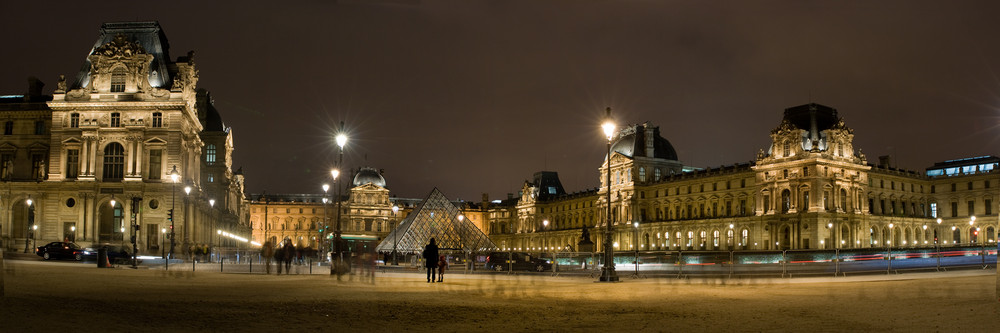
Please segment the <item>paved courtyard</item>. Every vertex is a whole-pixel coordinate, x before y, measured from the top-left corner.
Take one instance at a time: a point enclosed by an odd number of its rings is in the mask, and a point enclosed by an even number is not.
[[[325,275],[258,275],[171,271],[155,269],[101,269],[80,263],[7,260],[5,271],[6,296],[0,299],[0,332],[209,331],[335,331],[358,332],[413,331],[455,332],[596,331],[695,332],[718,331],[806,331],[995,332],[1000,326],[1000,304],[995,297],[996,270],[982,270],[841,278],[733,280],[624,279],[620,284],[599,284],[588,278],[514,275],[447,274],[445,283],[428,284],[419,272],[377,273],[374,279],[357,277],[341,280]]]

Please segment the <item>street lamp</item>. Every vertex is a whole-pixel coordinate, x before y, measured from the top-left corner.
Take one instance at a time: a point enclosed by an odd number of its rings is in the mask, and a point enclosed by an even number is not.
[[[192,189],[191,186],[185,186],[184,189],[185,194],[184,201],[184,214],[182,215],[185,229],[184,232],[184,242],[183,240],[184,249],[189,249],[189,228],[190,230],[186,216],[188,211],[188,202],[190,193]],[[187,253],[190,255],[190,252]]]
[[[891,252],[892,232],[894,225],[895,224],[891,223],[889,225],[889,238],[887,242],[886,241],[888,252],[888,264],[887,273],[890,273],[891,271],[892,257]]]
[[[166,232],[166,228],[161,228],[161,255],[166,261],[166,249],[165,244]]]
[[[398,239],[398,230],[396,230],[396,215],[400,208],[396,205],[392,205],[393,219],[393,227],[392,234],[394,235],[393,252],[392,251],[393,259],[393,265],[398,265],[397,251]]]
[[[942,219],[937,217],[936,221],[937,225],[935,226],[934,235],[934,239],[937,255],[937,269],[935,270],[940,270],[940,261],[941,257],[940,250],[940,241],[939,239],[941,236],[939,232],[939,228],[941,223],[942,223]]]
[[[637,221],[633,223],[634,229],[635,241],[633,246],[634,250],[634,260],[635,272],[633,277],[638,278],[639,276],[638,269],[638,265],[639,257],[638,259],[639,249],[639,222]]]
[[[328,215],[327,204],[329,201],[328,195],[328,191],[331,186],[327,184],[323,184],[322,188],[324,192],[322,200],[323,204],[323,221],[318,229],[321,230],[318,232],[319,240],[319,244],[317,244],[318,249],[317,253],[324,253],[323,256],[325,259],[325,248],[324,244],[326,239],[325,234],[328,230]]]
[[[607,164],[606,181],[607,201],[606,218],[605,222],[606,226],[604,241],[604,263],[599,281],[604,282],[616,282],[620,280],[615,271],[614,256],[612,237],[611,208],[611,163],[610,159],[612,154],[611,147],[612,140],[615,132],[615,125],[611,118],[611,107],[606,108],[606,120],[601,126],[604,133],[607,139]]]
[[[338,265],[331,265],[331,275],[335,272],[335,266],[338,273],[343,265],[342,243],[341,212],[341,206],[340,193],[341,187],[337,181],[337,177],[340,171],[336,169],[331,172],[334,178],[337,191],[337,216],[334,240],[335,244],[334,245],[338,260]],[[345,133],[341,132],[336,135],[335,139],[337,144],[340,149],[337,168],[343,168],[343,162],[344,148],[348,139]],[[342,121],[340,125],[340,130],[343,131],[344,125]]]
[[[174,165],[169,175],[170,175],[172,182],[171,189],[172,187],[171,196],[171,208],[168,215],[168,218],[170,222],[170,232],[169,236],[171,243],[169,254],[170,255],[164,258],[169,262],[169,258],[173,257],[175,249],[176,244],[175,239],[174,223],[175,201],[176,185],[180,178],[180,175],[175,165]]]
[[[32,232],[32,228],[34,225],[34,218],[33,201],[30,196],[26,199],[27,209],[27,228],[26,233],[29,234],[25,236],[31,236],[25,238],[25,248],[24,253],[29,253],[30,244],[29,239],[34,239],[34,233]]]
[[[209,247],[210,251],[214,250],[215,248],[212,237],[209,237]],[[215,199],[209,199],[210,209],[211,211],[215,211],[214,210]],[[212,219],[211,228],[213,229],[217,228],[216,222],[217,224],[217,222],[213,215]],[[222,239],[220,238],[219,246],[221,247],[222,245]],[[211,259],[211,254],[210,257]],[[221,255],[220,258],[221,260]]]

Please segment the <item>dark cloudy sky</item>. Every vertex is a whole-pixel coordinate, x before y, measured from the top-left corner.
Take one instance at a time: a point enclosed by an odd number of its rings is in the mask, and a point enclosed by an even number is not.
[[[604,108],[611,106],[619,123],[656,123],[686,165],[704,167],[750,161],[758,150],[767,148],[770,130],[778,125],[784,108],[811,102],[834,106],[856,134],[855,143],[873,161],[877,155],[893,154],[898,166],[919,171],[939,160],[994,154],[1000,138],[1000,10],[999,1],[457,1],[414,0],[290,1],[258,2],[64,2],[55,7],[44,1],[5,1],[0,7],[0,31],[4,35],[0,57],[0,93],[24,93],[28,75],[43,79],[50,93],[59,74],[76,74],[105,21],[158,20],[169,38],[173,58],[195,49],[201,87],[210,89],[236,141],[235,166],[244,168],[248,192],[291,193],[319,192],[335,159],[334,128],[344,120],[351,136],[345,153],[346,165],[384,168],[389,187],[397,197],[422,197],[436,186],[450,197],[477,201],[484,192],[494,199],[515,191],[538,170],[558,171],[568,192],[596,187],[605,147],[598,127]]]

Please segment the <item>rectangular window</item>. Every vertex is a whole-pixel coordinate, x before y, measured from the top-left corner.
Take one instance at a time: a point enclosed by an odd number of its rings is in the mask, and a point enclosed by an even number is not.
[[[988,180],[987,179],[984,183],[984,188],[990,188],[990,181]]]
[[[990,199],[984,199],[985,213],[985,215],[992,215],[992,200]]]
[[[975,201],[971,200],[969,201],[968,202],[968,215],[971,216],[975,215]]]
[[[32,168],[31,179],[43,179],[46,170],[42,170],[42,167],[44,159],[44,154],[31,154],[32,162]]]
[[[931,217],[934,218],[938,218],[937,205],[936,203],[930,203]]]
[[[954,217],[958,217],[957,210],[957,202],[952,202],[951,205],[951,216]]]
[[[931,185],[930,192],[931,193],[935,193],[935,185]]]
[[[72,113],[70,117],[70,125],[69,127],[73,128],[77,128],[79,127],[79,123],[80,117],[79,113]]]
[[[111,112],[110,123],[109,127],[120,127],[120,113],[116,112],[112,113]]]
[[[66,179],[77,179],[79,172],[79,150],[75,149],[67,150],[66,175]]]
[[[152,115],[152,122],[151,127],[154,128],[161,128],[162,126],[162,113],[160,112],[154,112]]]
[[[951,186],[951,191],[954,192],[955,192],[957,188],[957,184],[956,183],[952,183]]]
[[[125,90],[126,76],[127,72],[125,68],[121,67],[116,67],[112,72],[110,85],[111,83],[110,90],[112,92],[124,92]]]
[[[968,190],[972,190],[973,188],[973,184],[972,182],[968,182],[967,184],[967,188]]]
[[[35,124],[35,135],[44,135],[45,133],[45,122],[43,121],[36,121]]]
[[[4,135],[12,135],[13,133],[13,129],[14,125],[13,121],[6,121],[4,127]]]
[[[154,150],[150,150],[149,153],[148,179],[152,180],[156,180],[161,179],[162,169],[162,150],[156,149]]]
[[[214,173],[208,173],[207,176],[207,181],[210,183],[214,183]]]

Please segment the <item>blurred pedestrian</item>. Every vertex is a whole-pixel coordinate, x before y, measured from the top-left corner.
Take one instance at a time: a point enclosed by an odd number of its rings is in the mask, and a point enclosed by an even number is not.
[[[425,266],[427,270],[427,282],[431,283],[435,282],[436,275],[435,272],[437,267],[439,256],[438,246],[437,246],[434,238],[431,238],[429,244],[425,246],[423,253],[423,257],[425,261]]]
[[[285,241],[284,248],[283,246],[284,262],[286,275],[290,274],[290,267],[292,262],[296,256],[296,250],[294,245],[292,245],[291,239],[286,238]]]
[[[270,274],[271,270],[271,261],[275,254],[274,243],[270,238],[263,245],[261,250],[261,254],[264,258],[265,262],[266,274]]]
[[[448,267],[448,263],[447,259],[445,255],[441,255],[439,258],[438,265],[438,282],[443,282],[443,277],[445,272]]]
[[[282,271],[285,252],[283,245],[279,244],[275,249],[274,254],[274,258],[277,264],[277,275],[280,275]],[[282,243],[286,243],[287,240],[283,240]]]

